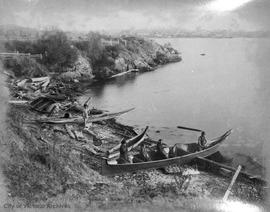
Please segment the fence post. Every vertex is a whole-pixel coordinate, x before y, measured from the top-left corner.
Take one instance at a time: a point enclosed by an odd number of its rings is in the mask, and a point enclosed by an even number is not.
[[[240,165],[239,165],[234,175],[228,188],[226,191],[226,192],[223,198],[223,201],[226,201],[227,200],[233,186],[241,170],[242,166]]]

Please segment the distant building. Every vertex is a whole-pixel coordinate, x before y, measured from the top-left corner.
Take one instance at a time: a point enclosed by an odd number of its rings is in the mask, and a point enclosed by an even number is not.
[[[120,43],[119,39],[107,39],[101,38],[101,44],[105,46],[113,46],[121,44]]]

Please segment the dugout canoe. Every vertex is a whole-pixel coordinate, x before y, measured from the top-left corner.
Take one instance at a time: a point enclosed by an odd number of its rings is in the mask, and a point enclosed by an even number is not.
[[[137,135],[134,137],[130,139],[129,139],[126,141],[128,150],[129,151],[136,147],[137,146],[142,143],[145,137],[146,131],[147,131],[149,127],[147,126],[141,134]],[[111,159],[119,156],[120,155],[119,150],[119,149],[121,145],[122,144],[119,144],[113,148],[109,151],[110,155],[109,153],[108,159]],[[112,150],[114,151],[111,151]]]
[[[153,169],[166,167],[172,165],[176,165],[174,164],[181,165],[187,163],[198,157],[206,157],[216,152],[220,146],[226,139],[230,134],[232,130],[230,130],[221,136],[217,138],[212,140],[211,145],[209,145],[206,149],[196,152],[187,154],[182,156],[178,156],[173,158],[164,159],[152,161],[142,162],[137,163],[117,164],[110,164],[106,158],[102,158],[101,174],[104,175],[112,175],[119,174],[127,172],[134,172],[140,170]]]
[[[200,146],[199,148],[198,142],[194,142],[192,143],[178,143],[171,147],[169,153],[169,157],[174,157],[183,155],[200,151]],[[225,134],[220,137],[207,141],[206,148],[208,148],[214,145],[218,140],[222,138],[222,136],[226,138],[227,137],[231,134],[232,130],[233,129],[229,129]]]
[[[79,124],[84,123],[84,121],[83,117],[79,116],[80,117],[66,118],[57,118],[47,117],[34,120],[40,123],[57,124],[68,124],[75,123]],[[99,115],[94,115],[90,117],[89,116],[88,123],[111,119],[115,118],[121,115],[129,112],[135,109],[136,108],[132,108],[130,109],[114,113],[107,113]]]

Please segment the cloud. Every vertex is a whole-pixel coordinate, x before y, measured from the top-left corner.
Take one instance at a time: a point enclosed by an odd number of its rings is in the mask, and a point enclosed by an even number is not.
[[[214,0],[206,5],[206,8],[209,10],[220,12],[228,11],[232,11],[237,9],[243,6],[249,2],[254,0]]]
[[[270,5],[265,2],[268,0],[255,0],[234,11],[220,14],[215,11],[210,10],[205,7],[213,2],[209,0],[169,0],[165,1],[159,0],[146,0],[148,1],[139,0],[135,1],[131,0],[75,0],[45,0],[1,0],[5,3],[0,6],[0,23],[8,23],[17,24],[30,27],[44,27],[54,25],[65,30],[112,30],[135,29],[149,29],[158,28],[166,29],[170,28],[189,29],[201,28],[207,30],[219,29],[246,30],[263,29],[267,27],[267,21],[270,17],[268,11]]]

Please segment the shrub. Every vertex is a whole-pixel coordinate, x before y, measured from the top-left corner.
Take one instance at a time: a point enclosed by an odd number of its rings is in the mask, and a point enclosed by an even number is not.
[[[83,51],[86,56],[89,60],[90,61],[94,71],[94,73],[97,78],[107,76],[109,72],[111,72],[110,68],[113,68],[115,58],[119,55],[120,47],[119,45],[113,46],[103,46],[101,42],[101,38],[107,38],[104,36],[102,36],[98,33],[94,32],[90,32],[87,36],[87,40],[74,42],[74,44],[79,50]]]
[[[25,53],[38,54],[43,54],[43,59],[39,62],[54,70],[62,71],[66,68],[70,67],[74,64],[78,57],[77,50],[72,46],[65,33],[60,31],[46,32],[36,42],[28,41],[17,41],[7,42],[5,45],[6,48],[11,51],[17,51]]]
[[[47,69],[43,66],[35,61],[36,60],[28,57],[18,57],[14,58],[5,60],[4,65],[5,63],[5,67],[12,70],[16,77],[24,77],[22,76],[31,77],[37,77],[46,76],[47,72]]]
[[[61,71],[66,68],[72,66],[76,60],[77,60],[78,56],[76,49],[72,46],[67,37],[65,33],[60,31],[55,31],[57,32],[48,32],[44,33],[42,37],[38,40],[36,44],[36,48],[37,52],[42,53],[44,56],[42,62],[47,65],[60,70]]]

